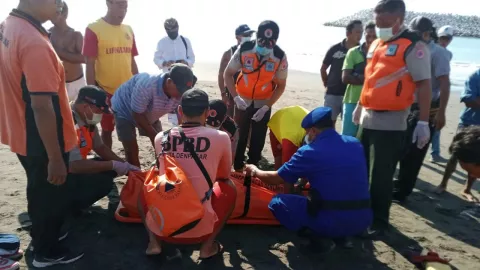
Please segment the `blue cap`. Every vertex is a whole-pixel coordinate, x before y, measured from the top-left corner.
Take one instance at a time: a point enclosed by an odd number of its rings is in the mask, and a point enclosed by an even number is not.
[[[245,34],[251,34],[255,32],[254,30],[251,30],[249,26],[245,24],[243,24],[236,28],[235,33],[236,36],[239,36]]]
[[[332,113],[332,112],[331,108],[327,107],[319,107],[313,110],[305,116],[301,124],[302,128],[307,129],[307,128],[311,128],[318,122],[327,118],[331,119]]]

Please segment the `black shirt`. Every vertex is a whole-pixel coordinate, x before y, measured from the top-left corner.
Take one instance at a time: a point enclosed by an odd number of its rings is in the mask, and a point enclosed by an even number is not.
[[[341,96],[345,94],[346,89],[346,85],[342,81],[342,71],[344,60],[346,56],[348,50],[346,47],[346,38],[343,41],[339,43],[332,46],[327,52],[323,61],[323,64],[330,68],[328,75],[327,85],[327,89],[326,93],[330,95]]]

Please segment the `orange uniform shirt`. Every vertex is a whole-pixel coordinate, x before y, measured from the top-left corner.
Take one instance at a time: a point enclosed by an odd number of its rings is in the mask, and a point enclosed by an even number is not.
[[[61,62],[50,43],[47,32],[40,23],[26,13],[14,9],[10,14],[0,25],[0,135],[1,143],[9,146],[13,152],[23,156],[33,156],[44,155],[46,151],[37,128],[37,124],[41,125],[43,123],[36,123],[31,105],[30,97],[34,95],[47,95],[51,97],[57,123],[57,136],[62,152],[68,152],[75,147],[77,140],[72,114],[68,101],[64,69]]]
[[[98,85],[109,93],[113,95],[117,88],[132,77],[132,57],[137,56],[138,53],[132,28],[127,25],[113,25],[109,24],[102,19],[88,25],[85,33],[83,51],[83,55],[87,57],[96,57],[95,70],[95,79]]]

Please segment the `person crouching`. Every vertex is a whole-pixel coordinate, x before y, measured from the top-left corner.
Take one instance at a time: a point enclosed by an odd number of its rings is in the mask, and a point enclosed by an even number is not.
[[[310,184],[310,193],[308,197],[292,194],[279,194],[273,197],[269,205],[270,210],[281,224],[290,230],[299,232],[306,229],[310,230],[317,236],[329,239],[344,238],[360,234],[366,230],[372,221],[372,211],[370,207],[370,200],[366,161],[362,145],[355,137],[339,135],[335,130],[331,117],[332,109],[325,107],[319,107],[307,114],[301,124],[307,134],[307,144],[298,149],[291,159],[276,171],[263,171],[252,165],[247,165],[246,173],[258,178],[266,184],[277,185],[286,183],[295,184],[300,177],[308,180]],[[335,246],[329,241],[328,252]]]
[[[226,132],[229,135],[231,143],[232,157],[235,157],[235,154],[238,142],[239,136],[238,128],[236,123],[228,114],[228,108],[224,101],[219,99],[214,100],[210,101],[209,106],[209,113],[206,122],[206,126],[209,127]]]

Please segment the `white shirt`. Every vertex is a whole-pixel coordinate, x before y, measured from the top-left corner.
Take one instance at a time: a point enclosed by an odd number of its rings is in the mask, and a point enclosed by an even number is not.
[[[195,62],[195,57],[189,38],[183,37],[187,45],[187,50],[184,44],[180,35],[174,40],[171,39],[167,36],[160,40],[157,45],[157,49],[154,56],[154,63],[164,72],[168,72],[168,67],[163,67],[164,62],[172,61],[185,60],[191,68]]]

